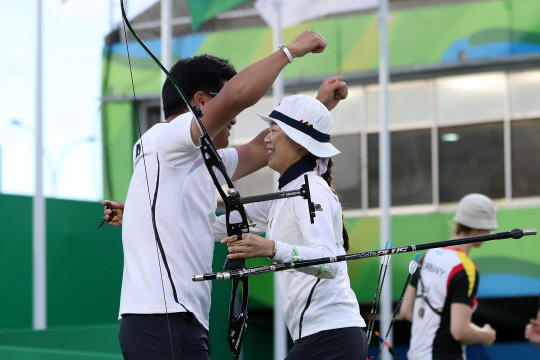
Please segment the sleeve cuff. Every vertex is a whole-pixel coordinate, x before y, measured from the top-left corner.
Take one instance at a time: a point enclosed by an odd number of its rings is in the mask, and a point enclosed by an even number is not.
[[[275,257],[269,260],[271,260],[277,263],[280,263],[291,262],[293,258],[293,251],[294,247],[288,244],[278,241],[276,241],[277,247],[277,251]]]

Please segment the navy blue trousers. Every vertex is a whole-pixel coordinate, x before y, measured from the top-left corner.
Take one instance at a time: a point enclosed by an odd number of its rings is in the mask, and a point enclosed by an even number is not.
[[[361,360],[366,359],[367,355],[366,334],[363,328],[357,327],[349,327],[322,331],[309,336],[304,337],[296,341],[285,360]]]
[[[210,344],[207,331],[192,313],[169,313],[168,317],[164,314],[122,314],[119,336],[121,350],[125,360],[158,360],[173,359],[173,350],[175,360],[209,360],[211,351]]]

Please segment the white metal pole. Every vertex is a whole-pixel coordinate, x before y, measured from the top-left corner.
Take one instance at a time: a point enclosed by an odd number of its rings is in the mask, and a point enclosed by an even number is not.
[[[287,330],[284,318],[283,310],[281,304],[280,292],[277,281],[278,274],[274,273],[273,277],[274,283],[274,316],[273,320],[274,328],[274,360],[284,360],[287,354]],[[273,4],[275,12],[275,25],[273,28],[273,51],[277,50],[282,41],[282,0],[275,0]],[[273,85],[273,92],[274,108],[277,107],[283,98],[284,90],[283,74],[280,73]],[[278,172],[274,172],[274,183],[277,184],[277,180],[279,176]]]
[[[47,325],[46,318],[46,231],[45,222],[46,216],[45,201],[43,193],[43,145],[42,136],[43,132],[42,127],[42,65],[41,8],[41,0],[36,0],[36,91],[36,101],[35,105],[36,117],[35,148],[35,194],[33,200],[33,326],[34,330],[41,330],[45,329]]]
[[[378,23],[380,31],[379,78],[379,86],[380,92],[379,103],[380,123],[379,146],[379,192],[380,220],[380,247],[383,248],[385,244],[391,242],[391,221],[390,216],[391,194],[391,176],[390,135],[388,127],[389,120],[388,113],[388,89],[389,75],[388,52],[388,0],[380,0],[378,19]],[[380,313],[380,335],[384,336],[390,324],[392,311],[392,287],[391,262],[389,262],[385,280],[381,294]],[[387,350],[383,350],[382,360],[390,360],[391,357]],[[389,333],[388,341],[393,344],[393,334]]]
[[[504,167],[505,189],[505,198],[506,204],[511,204],[513,196],[512,191],[513,185],[512,172],[511,149],[512,142],[511,133],[511,116],[510,85],[509,73],[505,73],[505,89],[503,107],[503,117],[504,149]]]
[[[273,47],[274,51],[278,49],[282,42],[282,28],[281,7],[282,9],[281,1],[283,0],[274,0],[275,20],[275,26],[273,30]],[[277,107],[283,98],[284,90],[283,74],[281,72],[277,78],[273,85],[273,91],[274,107]]]
[[[172,0],[161,0],[161,42],[162,62],[164,66],[167,70],[170,70],[172,63]],[[160,102],[161,106],[161,121],[164,122],[165,120],[163,112],[163,103],[161,98]],[[162,72],[161,77],[163,85],[166,79],[166,75]]]

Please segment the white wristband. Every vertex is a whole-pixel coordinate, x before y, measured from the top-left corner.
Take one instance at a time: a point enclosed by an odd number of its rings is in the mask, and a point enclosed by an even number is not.
[[[278,47],[285,53],[289,60],[289,63],[291,63],[293,62],[293,58],[292,55],[286,45],[282,44]]]

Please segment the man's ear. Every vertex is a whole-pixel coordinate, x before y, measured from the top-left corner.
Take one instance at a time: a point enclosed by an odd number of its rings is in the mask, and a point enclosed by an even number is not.
[[[204,96],[204,92],[200,91],[196,91],[198,92],[195,92],[194,97],[193,95],[192,105],[196,105],[200,108],[205,105]]]

